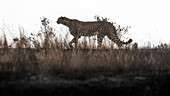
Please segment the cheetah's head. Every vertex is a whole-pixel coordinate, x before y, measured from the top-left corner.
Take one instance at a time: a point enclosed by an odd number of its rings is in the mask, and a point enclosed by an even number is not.
[[[59,17],[56,23],[59,24],[61,24],[64,19],[64,17]]]
[[[68,18],[64,17],[60,16],[62,17],[59,17],[56,23],[59,24],[64,24],[64,25],[68,24],[69,20]]]

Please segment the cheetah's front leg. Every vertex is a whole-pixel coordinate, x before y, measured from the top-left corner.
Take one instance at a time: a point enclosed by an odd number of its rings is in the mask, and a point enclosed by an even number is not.
[[[72,43],[75,43],[75,48],[77,48],[78,40],[80,37],[81,36],[75,36],[69,43],[70,48],[73,48]]]
[[[75,41],[75,36],[69,43],[70,48],[73,48],[72,43],[76,42]]]

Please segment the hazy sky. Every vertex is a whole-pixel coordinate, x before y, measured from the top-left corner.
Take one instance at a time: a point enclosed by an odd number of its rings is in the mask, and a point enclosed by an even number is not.
[[[95,14],[105,17],[110,18],[110,22],[115,22],[123,27],[124,26],[130,26],[133,28],[129,29],[129,37],[133,39],[133,40],[141,45],[148,42],[149,40],[153,44],[159,44],[160,41],[164,43],[170,43],[170,8],[169,3],[170,5],[170,0],[1,0],[0,3],[0,28],[6,28],[4,29],[8,37],[12,37],[18,36],[19,32],[17,31],[19,26],[23,26],[26,31],[26,34],[30,34],[32,32],[37,32],[40,28],[41,24],[40,21],[40,17],[44,16],[48,18],[52,21],[53,26],[58,30],[63,29],[63,35],[68,29],[68,28],[61,25],[58,25],[55,23],[58,17],[63,16],[65,16],[69,18],[78,19],[84,21],[94,21],[95,19],[94,18]],[[0,31],[2,35],[2,30],[0,30]]]

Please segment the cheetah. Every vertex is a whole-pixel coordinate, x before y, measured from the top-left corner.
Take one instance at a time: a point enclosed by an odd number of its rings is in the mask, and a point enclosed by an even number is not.
[[[68,27],[71,34],[72,35],[75,37],[69,42],[69,45],[72,49],[72,43],[75,43],[75,47],[77,48],[78,40],[81,36],[90,36],[97,35],[97,40],[98,44],[97,48],[100,48],[102,43],[103,38],[106,36],[108,36],[109,39],[117,44],[119,48],[124,44],[128,44],[132,42],[132,39],[130,39],[126,42],[120,40],[118,36],[116,34],[116,29],[113,25],[112,23],[104,21],[88,22],[86,22],[80,21],[76,19],[70,19],[66,17],[59,17],[56,23],[58,24],[62,24]]]

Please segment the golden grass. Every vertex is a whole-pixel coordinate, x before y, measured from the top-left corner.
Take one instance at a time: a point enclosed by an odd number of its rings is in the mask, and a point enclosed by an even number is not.
[[[170,58],[170,50],[168,49],[140,49],[136,50],[120,49],[99,49],[101,50],[93,49],[75,49],[71,50],[65,49],[30,49],[24,48],[26,49],[20,49],[17,48],[13,49],[0,49],[0,65],[1,63],[0,71],[24,72],[50,72],[54,73],[59,72],[78,72],[109,71],[127,72],[126,71],[132,72],[130,71],[139,72],[145,72],[166,71],[170,70],[170,64],[169,66],[170,61],[169,56]]]
[[[113,42],[109,42],[103,41],[102,49],[97,49],[95,44],[96,40],[94,39],[84,38],[84,40],[78,43],[78,48],[70,49],[68,43],[66,39],[62,41],[55,37],[53,33],[54,33],[53,29],[47,24],[43,23],[44,29],[42,28],[40,33],[39,33],[33,37],[26,37],[24,34],[24,29],[20,28],[20,38],[14,38],[13,40],[14,47],[9,47],[7,40],[6,35],[4,35],[4,40],[0,39],[0,71],[24,72],[50,72],[54,73],[61,72],[83,72],[106,71],[131,72],[129,71],[136,72],[149,72],[166,71],[170,70],[170,49],[168,45],[163,44],[160,46],[153,48],[148,47],[148,46],[138,49],[138,44],[134,43],[131,47],[125,45],[123,49],[117,49],[113,46]],[[41,36],[41,42],[35,37]]]

